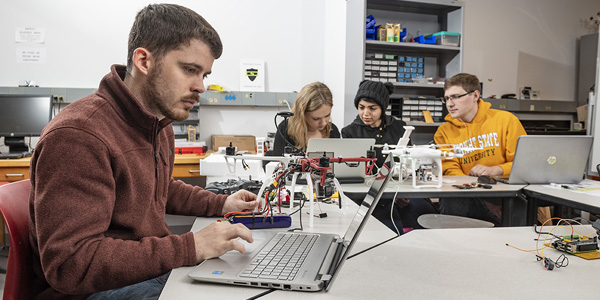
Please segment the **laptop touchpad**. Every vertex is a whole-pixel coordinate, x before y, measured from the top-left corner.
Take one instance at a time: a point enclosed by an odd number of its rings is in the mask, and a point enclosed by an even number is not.
[[[272,234],[260,234],[264,232],[253,232],[253,243],[250,243],[241,238],[234,239],[239,242],[244,246],[246,250],[246,254],[250,254],[258,248],[262,246],[263,242],[265,242],[266,239],[270,239],[272,236]],[[241,253],[236,250],[231,250],[226,253],[227,254],[231,254],[235,253],[237,254]]]

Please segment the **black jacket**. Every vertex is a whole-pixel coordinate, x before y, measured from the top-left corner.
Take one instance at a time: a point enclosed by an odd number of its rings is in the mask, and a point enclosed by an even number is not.
[[[291,138],[288,134],[288,119],[284,119],[279,125],[276,133],[273,148],[273,152],[268,154],[270,154],[273,156],[282,156],[284,152],[284,147],[290,143],[291,143],[291,146],[295,147],[296,141]],[[340,133],[338,129],[335,124],[331,123],[332,127],[330,133],[330,138],[340,138]],[[307,149],[299,149],[304,151]]]
[[[385,115],[379,127],[374,128],[363,123],[359,116],[350,124],[341,129],[341,134],[343,138],[375,138],[375,145],[382,145],[386,143],[389,145],[396,145],[401,137],[402,137],[405,131],[403,127],[407,125],[405,122],[388,115]],[[385,160],[385,157],[382,153],[382,147],[375,147],[377,158],[377,165],[381,166]]]

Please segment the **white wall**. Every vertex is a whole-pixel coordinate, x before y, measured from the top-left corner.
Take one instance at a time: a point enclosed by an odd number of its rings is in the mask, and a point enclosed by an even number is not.
[[[314,81],[321,81],[331,86],[336,108],[343,105],[344,86],[340,81],[344,79],[343,57],[338,55],[344,48],[345,32],[340,24],[345,24],[345,0],[247,0],[181,0],[172,2],[192,8],[206,18],[220,34],[224,47],[223,56],[214,62],[213,73],[206,79],[206,84],[219,84],[229,90],[239,90],[239,69],[240,59],[257,59],[266,61],[266,92],[287,92],[298,91],[305,85]],[[25,0],[0,2],[0,75],[0,86],[15,86],[22,80],[34,80],[42,87],[76,87],[95,88],[113,63],[126,64],[127,38],[136,13],[151,1],[134,0],[122,1],[113,0],[93,1],[62,0],[58,1]],[[274,131],[273,117],[280,108],[212,107],[203,106],[200,110],[200,138],[208,142],[211,134],[251,134],[264,137],[268,131]],[[44,44],[16,44],[15,29],[19,27],[33,27],[45,29],[46,40]],[[21,47],[32,48],[43,48],[46,52],[46,62],[42,64],[31,64],[17,63],[16,50]],[[333,114],[333,120],[342,119],[344,115],[336,110]]]
[[[239,90],[239,59],[262,59],[266,61],[267,76],[266,89],[272,92],[286,92],[297,91],[310,82],[321,81],[329,85],[334,96],[333,122],[340,128],[350,123],[356,114],[352,101],[362,75],[364,46],[363,35],[365,0],[181,0],[173,2],[195,9],[219,31],[224,44],[224,55],[215,62],[213,70],[206,83],[222,85],[230,90]],[[588,32],[581,21],[600,11],[600,0],[463,0],[466,4],[464,18],[463,71],[475,74],[484,82],[484,96],[515,93],[518,85],[529,84],[541,91],[542,97],[555,100],[572,100],[575,96],[577,37]],[[1,0],[0,8],[0,86],[16,86],[20,80],[34,80],[44,87],[76,87],[95,88],[113,63],[125,63],[128,33],[136,13],[151,1],[134,0],[122,1],[113,0],[93,1],[61,0],[52,1],[36,0],[9,1]],[[203,107],[200,112],[201,124],[200,132],[201,140],[209,141],[210,134],[250,134],[263,137],[268,131],[274,131],[273,116],[280,108]],[[46,40],[44,44],[35,45],[14,43],[16,27],[34,27],[46,29]],[[42,48],[46,50],[46,64],[25,64],[16,62],[16,49],[22,47]]]
[[[526,85],[540,91],[540,98],[548,100],[576,100],[577,72],[577,39],[582,35],[590,33],[581,21],[596,14],[600,9],[600,1],[594,0],[462,0],[465,4],[463,56],[463,71],[477,75],[483,83],[484,96],[516,93],[518,87]]]
[[[345,90],[344,120],[344,125],[351,124],[357,114],[353,101],[358,89],[359,85],[363,78],[363,74],[364,66],[362,61],[365,54],[365,22],[360,20],[364,20],[366,16],[366,4],[365,0],[348,0],[346,9],[347,13],[346,25],[347,37],[345,44],[346,50],[346,58]]]

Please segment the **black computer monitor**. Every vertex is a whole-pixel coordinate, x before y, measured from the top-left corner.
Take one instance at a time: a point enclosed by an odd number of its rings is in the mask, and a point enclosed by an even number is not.
[[[16,95],[0,94],[0,136],[4,136],[4,144],[9,147],[9,153],[27,152],[30,151],[29,146],[25,141],[25,137],[37,136],[41,135],[42,130],[49,122],[52,118],[52,95]]]

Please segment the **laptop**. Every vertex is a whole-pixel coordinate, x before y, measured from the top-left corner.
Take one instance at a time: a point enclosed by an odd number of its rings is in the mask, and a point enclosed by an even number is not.
[[[588,159],[592,144],[592,137],[572,135],[567,136],[551,135],[526,135],[519,137],[516,148],[511,171],[510,176],[501,176],[495,177],[498,181],[510,184],[547,184],[552,183],[567,184],[578,183],[583,180]]]
[[[253,231],[253,242],[250,247],[246,246],[246,253],[242,254],[236,251],[231,251],[217,258],[206,260],[190,271],[187,276],[199,281],[288,290],[305,291],[318,291],[324,289],[329,290],[340,271],[352,248],[377,204],[391,177],[390,173],[386,168],[382,168],[370,187],[363,201],[343,237],[332,234],[297,232]],[[265,257],[271,256],[265,253],[279,240],[286,238],[304,238],[302,244],[309,244],[306,254],[298,257],[291,255],[285,255],[279,262],[304,262],[300,268],[295,271],[290,265],[284,266],[261,261]],[[281,235],[289,235],[293,237],[281,237]]]
[[[345,138],[341,139],[329,138],[313,138],[308,141],[306,153],[307,157],[318,157],[325,154],[329,157],[340,157],[344,158],[361,157],[366,157],[368,151],[375,143],[375,139],[371,138]],[[365,175],[365,167],[364,163],[335,163],[331,165],[333,173],[340,183],[364,183],[365,178],[369,175]]]

